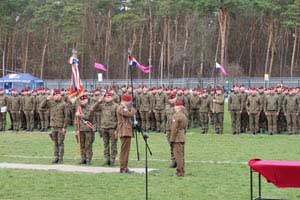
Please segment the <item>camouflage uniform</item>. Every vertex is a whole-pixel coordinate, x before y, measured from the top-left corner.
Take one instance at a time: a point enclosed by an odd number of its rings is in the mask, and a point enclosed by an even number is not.
[[[20,99],[21,97],[21,103],[20,118],[20,127],[22,130],[26,130],[26,125],[27,121],[26,123],[26,118],[24,110],[24,100],[26,96],[24,92],[24,90],[21,94]]]
[[[49,120],[48,116],[49,110],[46,106],[46,108],[41,108],[43,107],[39,106],[39,110],[38,110],[40,118],[41,124],[41,131],[47,131],[47,129],[49,125]],[[46,94],[42,94],[38,96],[38,100],[37,100],[39,105],[41,105],[42,102],[46,100],[47,97]]]
[[[200,118],[199,120],[200,113],[199,115],[200,98],[198,94],[193,94],[190,98],[190,106],[191,120],[192,126],[193,128],[198,127],[199,127],[200,123],[199,124]]]
[[[277,95],[278,101],[279,111],[277,119],[277,132],[280,133],[284,132],[287,128],[287,120],[283,110],[283,104],[285,96],[282,92],[278,92]]]
[[[28,131],[32,131],[34,127],[34,117],[35,103],[36,105],[35,98],[30,94],[26,96],[24,96],[23,101],[23,110],[25,114],[26,120],[26,130]]]
[[[6,117],[7,111],[5,112],[0,112],[0,131],[5,131],[6,125]],[[3,94],[1,94],[0,97],[0,108],[2,107],[6,107],[7,110],[8,106],[8,97]]]
[[[267,118],[265,114],[264,108],[264,104],[266,96],[264,92],[260,93],[259,94],[261,105],[261,110],[259,118],[259,128],[260,128],[262,133],[264,133],[267,129]]]
[[[95,111],[93,114],[93,123],[96,131],[98,131],[101,135],[100,131],[101,132],[100,128],[101,129],[100,125],[101,127],[101,113],[99,111]],[[100,96],[101,95],[94,95],[91,99],[91,105],[93,105],[98,102],[98,100]]]
[[[147,93],[142,93],[139,97],[137,102],[139,111],[141,118],[141,123],[143,130],[148,131],[150,128],[150,122],[151,102],[151,98],[149,94]]]
[[[215,120],[214,124],[215,126],[215,130],[217,134],[223,134],[223,130],[224,114],[224,95],[222,94],[216,94],[213,100],[212,106],[212,110],[214,114],[214,118]]]
[[[156,129],[156,121],[154,111],[155,95],[154,93],[150,92],[150,103],[151,101],[150,108],[149,120],[150,122],[150,130],[155,131]]]
[[[157,132],[161,132],[160,131],[164,132],[165,128],[165,123],[166,117],[165,113],[165,109],[168,99],[167,101],[167,96],[162,92],[160,93],[158,93],[155,95],[154,110],[155,117],[156,123]]]
[[[11,96],[9,102],[10,100],[10,109],[9,107],[12,117],[12,126],[14,130],[15,131],[19,131],[20,127],[20,120],[21,104],[21,97],[19,96]]]
[[[277,133],[277,118],[279,110],[278,98],[277,97],[275,94],[269,94],[268,96],[267,94],[265,101],[264,110],[265,110],[268,122],[268,131],[272,136],[272,134]]]
[[[249,117],[249,128],[252,134],[255,134],[259,132],[259,116],[261,109],[261,104],[259,96],[256,94],[252,94],[248,96],[247,99],[246,103],[248,115]]]
[[[54,158],[53,163],[61,163],[63,162],[64,150],[64,143],[65,135],[66,133],[62,130],[67,128],[68,123],[67,108],[65,102],[62,100],[59,101],[44,99],[40,104],[39,110],[49,109],[51,114],[50,117],[50,125],[52,129],[52,133],[49,134],[49,135],[51,139],[54,143],[54,154],[55,160]]]
[[[242,106],[242,100],[240,95],[238,92],[234,92],[230,94],[228,101],[228,110],[230,113],[231,117],[232,133],[234,134],[238,134],[240,133],[240,129],[241,125],[240,122],[241,118]]]
[[[92,122],[92,118],[93,112],[89,104],[85,104],[87,105],[78,105],[77,109],[75,110],[81,110],[82,115],[75,117],[77,118],[75,121],[76,129],[77,133],[79,131],[80,136],[77,135],[77,140],[79,141],[81,153],[81,159],[80,164],[85,164],[90,165],[92,160],[93,155],[93,151],[92,147],[95,137],[93,128],[87,124]],[[78,128],[79,125],[79,130]]]
[[[101,115],[101,130],[104,146],[104,156],[106,161],[105,164],[113,166],[114,165],[117,154],[117,146],[118,138],[116,137],[117,119],[117,109],[118,105],[113,101],[111,102],[105,102],[101,103],[97,102],[93,107],[92,110],[95,111],[99,111]]]
[[[249,125],[249,117],[247,113],[246,106],[246,102],[248,94],[247,93],[243,91],[244,92],[240,92],[241,99],[242,105],[241,122],[241,133],[245,133],[246,132]]]
[[[200,114],[200,119],[202,127],[202,132],[203,134],[208,133],[209,123],[209,113],[211,113],[211,100],[206,93],[204,96],[201,96],[199,104],[200,108],[199,110]]]
[[[289,134],[293,134],[297,133],[297,119],[298,109],[299,103],[296,95],[294,94],[289,94],[284,98],[283,107],[283,111],[287,120],[287,126],[288,132]]]
[[[40,128],[40,120],[38,112],[38,106],[39,108],[38,99],[38,95],[34,94],[36,95],[33,95],[35,103],[34,112],[34,117],[33,122],[34,120],[34,127],[32,128],[40,130],[41,126]]]
[[[188,112],[188,120],[189,118],[188,123],[188,128],[192,127],[191,126],[191,119],[190,121],[191,117],[192,117],[190,111],[189,113],[190,109],[190,99],[191,95],[189,93],[185,93],[184,96],[184,103],[185,107]]]

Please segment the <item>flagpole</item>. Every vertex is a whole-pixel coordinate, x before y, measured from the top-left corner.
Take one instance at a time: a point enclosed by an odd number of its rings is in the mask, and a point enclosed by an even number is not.
[[[151,77],[152,69],[150,69],[149,76],[149,81],[148,86],[150,89],[151,85]],[[151,58],[149,58],[149,66],[152,66],[151,62]]]
[[[95,91],[96,85],[95,77],[96,75],[96,70],[94,66],[93,69],[93,73],[94,71],[93,76],[93,88]],[[95,63],[96,60],[94,58],[94,63]],[[94,65],[95,65],[96,64],[94,64]]]

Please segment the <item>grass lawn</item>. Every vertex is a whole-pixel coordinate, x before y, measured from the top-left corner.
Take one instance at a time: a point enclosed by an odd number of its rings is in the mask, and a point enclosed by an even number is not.
[[[149,145],[154,153],[149,162],[149,167],[159,169],[149,174],[149,193],[150,199],[161,200],[222,200],[227,199],[236,200],[249,199],[249,169],[245,162],[252,158],[294,160],[300,159],[300,136],[276,135],[260,135],[254,136],[246,134],[238,136],[230,135],[230,120],[226,112],[225,119],[225,135],[215,135],[211,129],[209,135],[201,135],[199,129],[191,129],[188,133],[185,153],[186,157],[186,178],[177,178],[172,176],[175,170],[168,168],[169,160],[169,148],[164,134],[150,133]],[[144,199],[144,175],[104,174],[66,173],[51,171],[44,171],[0,169],[0,199],[18,199],[25,200],[30,199],[37,200],[44,199],[63,200],[68,199],[131,200],[137,200]],[[0,134],[0,162],[28,163],[39,164],[49,164],[52,159],[53,145],[47,134],[35,132],[30,134],[21,132],[17,133],[8,132]],[[290,199],[300,199],[300,189],[279,189],[263,180],[263,196]],[[65,164],[77,164],[79,160],[74,135],[74,130],[70,128],[65,143]],[[94,144],[94,155],[93,166],[101,166],[103,162],[103,145],[98,135]],[[136,157],[135,143],[133,139],[129,167],[144,167],[144,160],[137,162]],[[144,148],[141,136],[139,140],[141,158],[144,159]],[[230,163],[216,163],[207,161],[233,161]],[[255,186],[257,186],[257,180],[255,175]]]

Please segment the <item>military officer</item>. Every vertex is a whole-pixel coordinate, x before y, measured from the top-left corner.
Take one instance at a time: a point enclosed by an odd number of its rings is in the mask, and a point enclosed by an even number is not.
[[[139,111],[141,118],[141,123],[143,130],[148,132],[150,128],[150,121],[151,103],[151,98],[148,92],[148,88],[144,86],[142,94],[141,93],[137,99],[137,102],[139,110]]]
[[[250,91],[251,92],[250,95],[248,95],[246,103],[248,115],[249,117],[249,128],[253,135],[257,134],[259,131],[259,117],[261,110],[261,106],[260,97],[257,95],[256,88],[251,88]]]
[[[264,109],[266,113],[268,124],[268,131],[270,135],[277,133],[277,119],[279,112],[280,107],[279,109],[278,99],[276,95],[275,94],[275,90],[273,87],[269,89],[269,95],[266,96],[265,102]]]
[[[4,91],[1,87],[0,92],[0,110],[1,108],[0,117],[0,131],[5,131],[6,127],[6,116],[8,104],[8,97],[4,95]]]
[[[66,129],[68,124],[67,107],[65,103],[62,99],[61,93],[60,90],[54,90],[53,95],[50,95],[40,103],[40,110],[49,109],[51,114],[50,117],[50,125],[52,129],[52,133],[49,134],[49,135],[51,139],[54,143],[54,160],[51,162],[54,164],[61,164],[63,163],[64,151],[64,142],[66,133]]]
[[[113,93],[106,93],[104,96],[104,101],[102,96],[99,98],[97,103],[93,106],[92,110],[95,111],[99,111],[101,115],[101,131],[103,140],[104,148],[104,153],[105,161],[104,165],[108,165],[113,166],[115,165],[115,161],[117,154],[117,147],[118,137],[116,129],[117,127],[117,112],[118,104],[115,103],[113,99]]]
[[[30,90],[27,90],[25,95],[23,99],[23,110],[25,115],[26,121],[26,131],[28,131],[32,132],[34,127],[34,114],[35,106],[36,102],[34,97],[32,95]]]
[[[92,143],[93,145],[94,139],[94,127],[92,123],[92,118],[93,112],[89,104],[89,100],[87,95],[85,94],[84,94],[80,96],[80,102],[78,106],[77,107],[75,115],[76,119],[75,122],[76,128],[77,135],[78,142],[80,146],[81,155],[81,159],[79,164],[83,164],[90,165],[92,160],[93,154]]]
[[[171,164],[168,166],[171,168],[175,168],[177,166],[174,155],[173,147],[171,141],[170,142],[171,128],[173,116],[175,112],[174,108],[176,99],[176,94],[173,92],[169,94],[168,99],[168,104],[166,106],[166,119],[167,117],[166,124],[166,135],[168,143],[170,146],[170,154]]]
[[[234,85],[233,90],[234,90],[233,93],[230,94],[228,101],[228,111],[230,112],[232,129],[232,134],[240,134],[240,129],[241,125],[240,124],[242,108],[242,101],[241,97],[239,93],[239,89],[238,85]]]
[[[154,111],[156,123],[157,132],[164,132],[165,128],[165,108],[168,100],[166,95],[163,91],[163,89],[161,86],[158,90],[157,94],[155,95],[154,104]]]
[[[12,115],[12,126],[14,131],[19,131],[20,127],[20,121],[21,103],[21,98],[22,97],[18,96],[18,91],[16,89],[12,89],[12,96],[10,98],[10,108],[9,108]]]
[[[188,124],[188,120],[186,116],[183,111],[183,101],[176,101],[174,109],[175,113],[172,118],[171,132],[170,135],[170,141],[173,147],[174,155],[177,167],[175,176],[183,177],[185,174],[184,151],[185,139],[186,131]]]
[[[209,113],[211,113],[211,100],[208,96],[208,94],[206,90],[202,90],[200,98],[199,107],[200,118],[202,130],[202,134],[204,134],[208,133],[209,123]]]
[[[132,173],[132,171],[128,169],[128,161],[131,143],[132,131],[132,126],[133,126],[132,122],[132,118],[136,113],[136,109],[131,106],[132,102],[132,96],[127,94],[123,94],[121,99],[121,103],[118,108],[117,111],[117,119],[118,123],[117,128],[118,134],[121,140],[120,161],[120,173]]]
[[[199,93],[197,89],[195,89],[194,88],[193,93],[190,98],[190,106],[191,120],[190,118],[192,125],[193,129],[194,128],[198,127],[200,123],[199,124],[199,119],[200,113],[199,115],[200,98]]]
[[[216,134],[223,134],[223,130],[224,112],[224,96],[222,92],[222,88],[218,86],[216,89],[216,94],[213,99],[212,106],[212,110],[214,114],[215,123],[215,130]]]
[[[291,88],[289,91],[287,96],[285,96],[283,103],[283,111],[287,120],[287,124],[288,134],[293,134],[297,133],[297,119],[299,104],[298,99],[296,95],[296,90]]]

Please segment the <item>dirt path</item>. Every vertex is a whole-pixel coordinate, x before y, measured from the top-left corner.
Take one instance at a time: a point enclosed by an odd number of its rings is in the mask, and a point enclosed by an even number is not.
[[[98,173],[119,173],[119,168],[107,167],[91,167],[87,166],[69,165],[50,165],[32,164],[12,163],[0,163],[0,168],[17,169],[36,170],[40,170],[49,171],[51,170],[65,172],[89,173],[97,174]],[[145,173],[145,169],[143,168],[129,168],[132,170],[136,173],[141,174]],[[156,169],[148,169],[149,172],[154,170]]]

